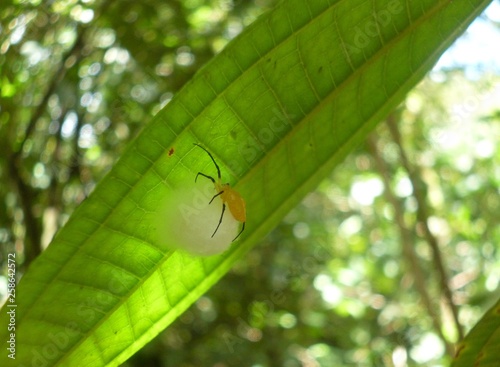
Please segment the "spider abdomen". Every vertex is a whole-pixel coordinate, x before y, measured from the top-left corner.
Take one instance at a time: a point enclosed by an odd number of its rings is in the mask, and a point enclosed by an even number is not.
[[[224,193],[221,195],[223,202],[225,202],[229,208],[230,212],[235,219],[240,222],[246,222],[246,211],[245,202],[239,193],[229,187],[224,189]]]

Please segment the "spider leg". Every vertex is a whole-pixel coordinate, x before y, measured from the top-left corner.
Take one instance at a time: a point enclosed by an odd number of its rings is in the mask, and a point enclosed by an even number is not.
[[[245,226],[245,222],[243,222],[242,228],[240,232],[238,234],[232,241],[233,242],[239,237],[244,230]]]
[[[214,199],[218,196],[224,193],[224,191],[219,192],[218,194],[214,195],[212,199],[210,200],[209,204],[211,204]]]
[[[195,145],[199,147],[205,151],[210,157],[214,164],[217,170],[219,181],[221,178],[221,174],[220,169],[211,153],[209,151],[199,144],[195,143],[192,143]]]
[[[195,182],[196,182],[199,175],[200,175],[209,179],[215,184],[215,182],[214,178],[213,178],[210,176],[204,174],[200,172],[199,171],[195,178]]]
[[[218,229],[222,221],[225,209],[225,204],[223,203],[221,216],[220,217],[219,222],[214,232],[211,237],[215,237],[214,236]],[[218,193],[216,196],[219,195]]]

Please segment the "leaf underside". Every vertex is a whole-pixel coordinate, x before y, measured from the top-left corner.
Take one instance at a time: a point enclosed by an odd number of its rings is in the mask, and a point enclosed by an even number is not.
[[[17,353],[15,361],[7,360],[7,365],[31,365],[38,358],[52,366],[118,366],[165,328],[219,279],[358,144],[404,97],[475,17],[489,4],[490,0],[450,1],[288,0],[260,18],[232,42],[191,80],[142,132],[92,194],[76,211],[45,252],[35,261],[18,286],[16,323]],[[161,242],[154,234],[159,201],[192,180],[196,173],[212,164],[193,146],[194,142],[204,144],[220,165],[224,182],[229,182],[247,200],[247,229],[228,251],[216,256],[196,257],[177,251],[168,250],[168,238]],[[7,329],[1,328],[0,339],[7,340]],[[6,325],[6,313],[2,310],[0,324]]]
[[[500,301],[498,301],[483,317],[469,333],[457,348],[456,356],[451,367],[498,367],[500,363],[499,349],[500,351]]]

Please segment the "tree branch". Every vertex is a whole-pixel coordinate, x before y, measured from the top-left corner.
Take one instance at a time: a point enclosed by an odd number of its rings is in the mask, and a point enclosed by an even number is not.
[[[429,217],[427,211],[426,188],[425,184],[418,175],[415,168],[410,163],[403,146],[400,133],[393,114],[387,120],[387,124],[392,137],[398,147],[402,164],[407,172],[410,181],[413,187],[413,194],[417,202],[417,218],[420,225],[422,226],[425,238],[430,247],[433,254],[433,260],[437,271],[439,275],[439,284],[453,317],[454,323],[459,336],[459,340],[463,340],[464,334],[459,321],[457,308],[453,301],[453,296],[449,284],[448,278],[437,240],[430,230],[428,223]]]
[[[82,51],[85,45],[84,39],[86,31],[89,29],[89,25],[80,25],[77,30],[77,37],[72,47],[61,57],[61,61],[59,66],[52,76],[50,80],[40,103],[36,107],[29,120],[23,137],[19,143],[14,143],[9,159],[9,173],[18,193],[21,205],[23,211],[26,228],[25,255],[25,261],[24,266],[28,266],[30,262],[36,258],[41,252],[41,226],[33,211],[32,207],[36,202],[37,192],[23,180],[21,169],[23,165],[22,153],[26,144],[31,137],[35,129],[37,123],[47,109],[47,105],[50,98],[56,91],[58,86],[65,77],[69,66],[69,61],[72,57],[76,59],[76,64],[82,57]],[[111,3],[110,1],[104,1],[97,13],[96,18],[105,11]]]
[[[377,142],[372,134],[368,137],[367,142],[368,148],[373,158],[378,170],[381,175],[385,187],[384,194],[387,200],[393,206],[395,219],[400,232],[400,237],[402,246],[403,254],[409,266],[414,278],[417,290],[421,297],[422,302],[424,306],[431,318],[434,329],[440,336],[444,342],[449,355],[453,355],[454,351],[452,344],[450,344],[444,335],[441,327],[442,323],[440,315],[438,313],[438,309],[432,300],[432,297],[427,290],[428,288],[425,282],[425,274],[420,265],[414,249],[414,244],[411,233],[406,224],[404,218],[404,207],[402,202],[396,196],[391,188],[391,182],[389,168],[381,156],[377,147]]]

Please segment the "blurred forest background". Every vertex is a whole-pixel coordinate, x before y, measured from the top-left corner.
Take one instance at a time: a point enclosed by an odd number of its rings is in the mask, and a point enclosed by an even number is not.
[[[444,366],[449,362],[455,345],[499,296],[500,190],[500,70],[486,67],[471,70],[463,67],[434,70],[363,144],[267,236],[238,265],[172,325],[127,362],[124,366],[287,366]],[[7,252],[18,253],[18,270],[21,274],[113,164],[133,137],[211,57],[263,12],[274,5],[274,0],[99,1],[95,0],[3,1],[0,7],[0,253],[3,275]],[[484,15],[481,21],[499,29],[499,20]],[[6,295],[6,277],[0,276],[0,297]]]

